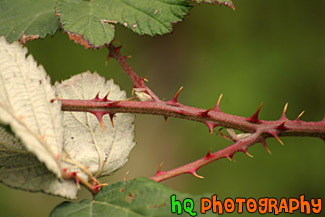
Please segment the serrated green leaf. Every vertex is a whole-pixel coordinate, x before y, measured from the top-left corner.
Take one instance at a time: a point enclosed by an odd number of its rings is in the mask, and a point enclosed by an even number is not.
[[[2,0],[0,2],[0,36],[5,36],[9,42],[13,42],[15,40],[19,40],[24,43],[29,40],[40,38],[44,38],[48,34],[52,35],[56,32],[59,27],[58,19],[55,15],[55,10],[54,10],[57,0]]]
[[[18,188],[24,190],[36,192],[41,191],[49,194],[56,195],[71,199],[76,199],[78,189],[74,182],[75,181],[60,180],[51,172],[47,169],[45,165],[38,160],[34,155],[26,150],[21,142],[13,133],[11,129],[8,125],[0,125],[0,182],[1,182],[11,187]]]
[[[91,47],[96,48],[108,43],[114,38],[114,28],[117,23],[121,24],[135,32],[141,35],[146,34],[152,36],[159,34],[161,35],[172,31],[172,24],[182,20],[184,16],[188,13],[191,7],[186,0],[95,0],[91,1],[75,0],[59,0],[56,10],[63,28],[66,32],[70,33],[70,38],[87,47]]]
[[[177,200],[182,201],[187,198],[192,198],[194,202],[194,207],[193,211],[197,212],[197,216],[204,216],[208,217],[217,215],[211,212],[204,214],[200,214],[200,201],[199,203],[200,196],[195,196],[183,193],[176,192],[168,187],[149,179],[141,178],[137,178],[133,180],[120,182],[107,186],[106,186],[95,195],[93,200],[84,200],[78,203],[66,202],[61,204],[51,213],[51,217],[102,217],[117,216],[140,217],[162,217],[185,216],[190,216],[189,214],[183,211],[183,215],[178,215],[174,213],[171,213],[170,197],[175,194]]]
[[[86,180],[95,177],[95,178],[111,174],[122,166],[127,162],[129,154],[135,144],[133,141],[134,135],[134,115],[130,114],[115,114],[113,119],[114,125],[113,127],[108,114],[103,116],[103,125],[106,130],[104,130],[94,114],[83,112],[64,112],[63,122],[64,128],[64,150],[62,154],[62,167],[71,172],[78,172],[78,176]],[[57,91],[61,99],[80,99],[87,100],[94,99],[97,93],[101,99],[108,93],[108,100],[126,100],[126,95],[125,91],[121,91],[118,85],[114,84],[113,80],[106,81],[105,78],[100,76],[96,73],[85,72],[81,74],[76,75],[71,78],[60,83],[56,83]]]
[[[195,1],[198,3],[203,3],[201,2],[213,4],[215,3],[219,3],[217,4],[228,6],[234,10],[235,10],[234,4],[233,4],[232,0],[192,0]]]

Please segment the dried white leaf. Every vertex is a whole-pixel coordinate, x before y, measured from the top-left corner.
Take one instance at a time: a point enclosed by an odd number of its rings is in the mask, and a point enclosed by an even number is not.
[[[42,67],[37,65],[32,56],[26,58],[27,50],[17,43],[9,44],[3,36],[0,39],[0,123],[10,126],[15,135],[21,140],[23,145],[27,151],[32,153],[36,156],[38,160],[45,164],[46,168],[53,172],[57,177],[61,177],[61,172],[59,159],[62,149],[62,115],[59,101],[52,103],[49,101],[56,97],[55,90],[50,84],[50,80]]]
[[[51,172],[45,167],[44,163],[42,163],[31,153],[26,150],[19,139],[13,135],[8,126],[0,126],[0,182],[12,187],[35,192],[41,191],[49,194],[56,195],[71,199],[76,199],[78,190],[74,180],[60,180]]]
[[[133,142],[134,134],[134,115],[128,114],[123,114],[119,113],[114,116],[114,128],[112,125],[108,114],[103,117],[103,121],[106,131],[104,131],[96,117],[92,113],[76,112],[64,112],[63,124],[64,126],[64,149],[62,161],[62,166],[66,168],[71,172],[77,172],[78,176],[84,179],[88,179],[92,177],[96,178],[102,176],[109,175],[121,167],[127,162],[128,156],[135,143]],[[103,98],[109,91],[108,99],[113,100],[126,100],[126,93],[120,90],[119,86],[114,84],[112,80],[107,81],[96,73],[88,72],[71,77],[71,79],[56,84],[58,94],[61,99],[80,99],[89,100],[94,98],[100,92],[99,98]]]

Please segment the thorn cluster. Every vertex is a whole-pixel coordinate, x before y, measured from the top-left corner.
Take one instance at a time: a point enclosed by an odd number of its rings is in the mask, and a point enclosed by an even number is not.
[[[103,116],[107,114],[109,115],[112,126],[114,127],[114,122],[113,120],[115,113],[110,112],[106,111],[99,110],[89,111],[96,117],[104,131],[106,131],[106,129],[103,122]],[[120,102],[121,101],[113,101],[108,99],[110,92],[109,92],[102,98],[99,97],[99,92],[98,92],[94,99],[93,99],[89,101],[96,102],[105,102],[107,103],[106,106],[109,107],[116,104]]]

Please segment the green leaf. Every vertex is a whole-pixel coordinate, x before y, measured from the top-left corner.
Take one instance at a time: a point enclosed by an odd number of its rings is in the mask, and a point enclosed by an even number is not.
[[[172,24],[182,20],[184,16],[188,13],[191,7],[186,0],[94,0],[90,1],[78,0],[59,0],[56,10],[63,28],[76,43],[80,43],[87,47],[97,48],[109,43],[114,38],[114,26],[118,23],[141,35],[147,34],[148,35],[153,36],[157,34],[161,35],[172,31]]]
[[[228,6],[234,10],[235,10],[234,4],[233,4],[232,0],[192,0],[195,1],[198,3],[203,3],[201,2],[213,4],[215,3],[219,3],[217,4]]]
[[[48,34],[53,35],[57,30],[59,26],[58,18],[55,15],[55,10],[56,0],[1,0],[0,5],[0,36],[4,35],[10,43],[15,40],[19,40],[24,43],[29,40],[40,38],[44,38]]]
[[[38,160],[34,155],[26,150],[21,142],[14,134],[9,125],[0,125],[0,182],[1,182],[11,187],[18,188],[24,190],[36,192],[41,191],[49,194],[56,195],[71,199],[76,199],[78,190],[73,180],[60,180],[51,172],[47,169],[45,165]]]
[[[182,201],[187,198],[192,198],[194,202],[194,207],[193,212],[197,212],[197,216],[217,216],[209,212],[200,215],[200,205],[199,201],[200,197],[182,193],[179,193],[174,191],[168,187],[149,179],[141,178],[137,178],[129,181],[123,181],[107,186],[106,186],[95,195],[93,200],[84,200],[78,203],[69,202],[65,202],[56,207],[54,211],[51,213],[51,217],[101,217],[118,216],[139,217],[143,216],[150,217],[166,217],[179,216],[176,214],[171,212],[171,195],[176,195],[176,200]],[[190,216],[189,214],[183,211],[183,216]]]

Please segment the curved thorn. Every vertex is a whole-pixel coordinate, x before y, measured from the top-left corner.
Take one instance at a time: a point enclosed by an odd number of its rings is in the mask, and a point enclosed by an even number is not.
[[[198,178],[203,179],[204,177],[199,175],[195,172],[192,172],[192,176],[193,175]]]
[[[288,106],[288,101],[285,105],[283,110],[283,114],[285,114],[287,110]]]
[[[175,95],[171,100],[167,101],[167,104],[171,104],[175,105],[179,104],[178,99],[178,97],[180,93],[183,88],[183,86],[179,88],[179,89]]]
[[[96,95],[94,99],[100,99],[99,96],[100,92],[98,90],[98,93]]]
[[[243,151],[242,149],[243,153],[244,153],[249,157],[253,158],[254,156],[248,153],[247,150],[248,149],[244,149]]]
[[[249,118],[247,118],[248,123],[249,122],[258,124],[261,123],[261,122],[258,116],[259,116],[259,113],[262,107],[263,103],[264,102],[262,102],[255,113]]]
[[[182,85],[177,92],[174,97],[176,100],[176,102],[180,93],[184,87]]]

